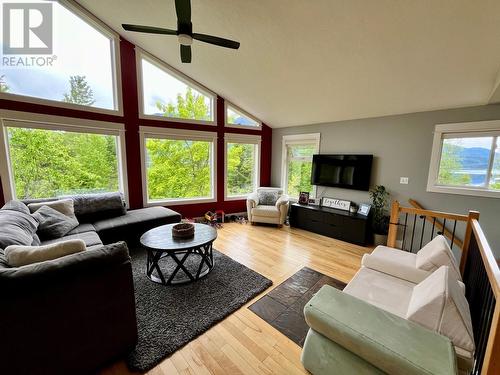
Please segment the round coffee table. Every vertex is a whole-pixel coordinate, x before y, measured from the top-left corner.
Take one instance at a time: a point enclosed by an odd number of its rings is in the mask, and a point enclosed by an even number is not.
[[[193,237],[185,239],[177,239],[172,237],[172,227],[176,224],[170,224],[154,228],[148,231],[141,236],[140,241],[141,245],[147,250],[147,262],[146,275],[151,281],[165,285],[170,285],[191,282],[195,281],[206,275],[213,269],[214,265],[212,246],[213,242],[217,237],[217,232],[213,227],[203,224],[195,224],[195,233]],[[162,269],[162,264],[165,260],[164,258],[171,258],[174,262],[175,268],[172,270]],[[193,257],[199,258],[199,263],[195,262],[196,268],[192,268]],[[183,277],[175,277],[181,270],[186,275]],[[188,260],[191,264],[191,270],[185,265]]]

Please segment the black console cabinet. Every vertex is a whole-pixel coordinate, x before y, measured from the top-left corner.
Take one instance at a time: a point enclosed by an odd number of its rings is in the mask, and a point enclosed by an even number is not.
[[[369,244],[371,240],[370,219],[365,216],[340,210],[322,207],[306,205],[301,205],[296,203],[291,205],[290,219],[290,226],[303,229],[348,242],[365,246]]]

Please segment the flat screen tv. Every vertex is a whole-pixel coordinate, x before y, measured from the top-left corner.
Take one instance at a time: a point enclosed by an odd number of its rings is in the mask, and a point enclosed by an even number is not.
[[[370,182],[373,155],[328,154],[330,155],[314,155],[313,160],[311,181],[313,185],[336,187],[358,190],[368,191]]]

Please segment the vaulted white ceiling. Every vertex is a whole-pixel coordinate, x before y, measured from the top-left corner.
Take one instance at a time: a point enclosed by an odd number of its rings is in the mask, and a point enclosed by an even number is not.
[[[174,0],[77,0],[86,8],[127,39],[274,127],[308,124],[483,104],[488,102],[495,87],[500,66],[500,1],[496,0],[255,0],[192,0],[193,31],[234,39],[241,42],[241,48],[236,51],[209,45],[195,41],[193,45],[193,59],[191,64],[181,64],[177,37],[124,32],[120,23],[132,23],[171,28],[177,28]]]

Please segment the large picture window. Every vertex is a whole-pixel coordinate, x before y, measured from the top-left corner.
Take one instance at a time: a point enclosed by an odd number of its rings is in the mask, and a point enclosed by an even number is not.
[[[145,179],[146,186],[145,193],[145,204],[166,203],[174,204],[183,203],[208,202],[215,200],[215,162],[214,141],[215,133],[199,134],[204,132],[185,132],[168,129],[155,129],[141,128]]]
[[[225,174],[225,193],[226,199],[242,199],[255,190],[259,186],[260,153],[260,137],[246,136],[226,135],[225,147],[226,151],[225,160],[226,167]]]
[[[75,127],[76,126],[21,121],[3,120],[3,131],[5,151],[7,155],[7,169],[10,173],[10,194],[12,198],[24,199],[29,198],[44,198],[75,194],[124,191],[124,176],[121,157],[124,138],[120,135],[124,132],[119,130]]]
[[[301,192],[309,192],[311,197],[316,197],[316,188],[311,183],[312,161],[313,155],[319,152],[320,133],[306,134],[286,136],[283,137],[282,154],[283,161],[282,166],[282,185],[286,194],[293,198],[298,198]]]
[[[215,123],[214,114],[215,96],[186,78],[175,72],[159,61],[142,53],[138,53],[140,83],[142,83],[141,91],[142,99],[142,114],[146,116],[161,117],[171,120],[181,120],[190,122],[207,123]]]
[[[53,27],[51,40],[52,52],[48,54],[8,54],[4,52],[2,56],[2,71],[0,75],[0,95],[17,100],[40,102],[47,100],[60,102],[69,107],[80,106],[97,109],[119,110],[119,80],[117,76],[118,46],[117,35],[103,26],[91,16],[70,2],[24,1],[0,0],[1,5],[9,5],[10,10],[4,9],[4,19],[10,16],[10,41],[5,39],[0,43],[2,51],[5,42],[16,46],[16,35],[22,35],[23,15],[29,11],[32,18],[36,18],[37,11],[19,8],[21,6],[43,4],[52,16],[50,20],[44,13],[44,22],[51,22]],[[36,44],[45,45],[42,40]]]
[[[494,196],[500,197],[500,121],[487,121],[472,124],[438,125],[436,129],[428,185],[428,191],[473,195]]]

